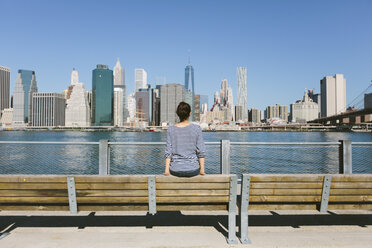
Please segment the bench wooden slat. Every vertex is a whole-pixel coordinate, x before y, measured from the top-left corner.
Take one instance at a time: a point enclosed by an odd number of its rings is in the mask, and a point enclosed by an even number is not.
[[[322,175],[300,175],[292,174],[294,175],[288,174],[284,174],[286,175],[281,174],[275,175],[268,174],[268,175],[263,174],[261,175],[250,175],[251,179],[251,182],[323,182],[324,176]]]
[[[74,187],[78,190],[122,190],[139,189],[137,190],[144,189],[148,189],[148,184],[146,183],[76,183]]]
[[[331,210],[372,210],[372,204],[331,204],[331,202],[328,206],[328,209]]]
[[[289,196],[294,195],[313,195],[318,196],[322,194],[322,189],[303,189],[292,188],[288,189],[253,189],[250,191],[250,195],[252,196],[267,195],[285,195]]]
[[[148,205],[89,205],[83,204],[85,205],[78,205],[78,210],[81,211],[147,211],[148,209]]]
[[[148,176],[146,175],[132,175],[118,176],[114,175],[106,176],[79,176],[81,175],[74,177],[75,178],[75,182],[76,184],[81,183],[147,183],[148,181]]]
[[[59,204],[63,203],[64,204],[69,204],[68,197],[0,197],[0,203],[15,203],[20,204],[24,203],[47,204]]]
[[[1,205],[0,203],[0,210],[3,211],[69,211],[69,206],[67,205]]]
[[[63,190],[53,190],[55,189],[50,190],[46,189],[34,190],[0,190],[0,197],[27,197],[31,196],[40,197],[54,197],[52,196],[59,197],[67,197],[68,195],[67,188]]]
[[[337,195],[330,195],[329,200],[329,202],[372,202],[372,195],[341,195],[343,196]]]
[[[189,178],[181,178],[173,176],[156,176],[156,183],[216,183],[218,182],[223,183],[230,182],[230,176],[228,175],[206,175],[204,176],[197,176]]]
[[[323,183],[309,183],[293,182],[289,183],[289,182],[282,183],[278,182],[277,183],[269,182],[258,182],[260,183],[255,182],[251,182],[250,187],[252,189],[294,189],[292,188],[301,189],[320,189],[323,187]]]
[[[367,189],[355,188],[348,189],[342,188],[343,189],[334,188],[332,189],[331,187],[330,194],[331,195],[372,195],[372,188]]]
[[[83,203],[92,204],[102,204],[100,203],[106,204],[125,203],[134,203],[132,204],[141,203],[148,203],[148,196],[138,196],[118,197],[109,196],[105,197],[92,197],[88,196],[90,197],[77,197],[78,208],[79,204]]]
[[[229,183],[157,183],[156,185],[156,189],[181,189],[187,190],[188,189],[201,189],[199,190],[206,189],[229,189],[230,185]]]
[[[321,198],[321,196],[250,196],[249,200],[251,201],[249,202],[320,202]]]
[[[331,185],[331,189],[334,188],[334,189],[339,188],[346,188],[344,189],[351,188],[362,188],[360,189],[367,188],[372,188],[372,183],[362,182],[334,182],[332,181]]]
[[[350,175],[333,175],[332,178],[332,182],[367,182],[372,183],[372,175],[360,174],[354,174]]]
[[[13,182],[9,183],[0,183],[0,190],[7,189],[51,189],[67,189],[67,183],[23,183],[24,182],[20,183]]]
[[[121,197],[136,196],[148,196],[148,191],[146,190],[76,190],[76,193],[77,197],[101,197],[99,196],[106,197],[111,196],[116,197],[123,196]]]
[[[12,182],[17,183],[61,183],[66,183],[66,176],[54,175],[34,175],[36,176],[30,175],[10,175],[8,176],[0,176],[0,183],[8,183]]]
[[[209,210],[214,211],[223,210],[227,210],[228,207],[227,204],[216,204],[212,205],[159,205],[157,206],[157,210],[162,211],[173,211],[192,210],[202,211]]]
[[[248,209],[251,210],[316,210],[318,209],[318,205],[316,204],[256,204],[252,203],[251,205],[250,203]]]
[[[169,203],[167,204],[174,203],[194,203],[201,202],[206,203],[204,202],[215,203],[219,203],[226,202],[226,204],[229,200],[229,197],[227,196],[193,196],[181,197],[183,196],[175,197],[157,196],[156,198],[156,202],[159,203]]]
[[[229,190],[157,190],[156,193],[157,196],[222,196],[229,195]]]

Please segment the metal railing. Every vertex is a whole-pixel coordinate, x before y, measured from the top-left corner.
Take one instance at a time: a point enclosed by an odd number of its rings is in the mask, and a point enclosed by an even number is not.
[[[101,140],[97,142],[64,142],[34,141],[0,141],[0,174],[98,174],[102,175],[115,174],[161,174],[164,169],[164,152],[165,142],[111,142],[107,140]],[[207,153],[206,170],[207,174],[278,173],[372,173],[372,142],[352,142],[348,140],[342,140],[338,142],[231,142],[226,139],[219,142],[206,142]]]

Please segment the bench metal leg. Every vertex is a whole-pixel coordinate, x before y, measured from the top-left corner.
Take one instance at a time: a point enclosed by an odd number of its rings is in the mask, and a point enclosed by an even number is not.
[[[78,213],[77,212],[77,204],[76,195],[75,184],[74,177],[67,177],[67,184],[68,190],[69,204],[70,212],[74,214]]]
[[[322,195],[320,208],[320,212],[325,212],[328,210],[329,194],[330,194],[331,180],[332,179],[330,175],[326,175],[324,178],[323,184]]]
[[[236,244],[238,243],[236,235],[236,212],[237,186],[237,179],[236,175],[232,175],[230,179],[230,192],[229,197],[228,218],[228,238],[227,240],[228,244]]]
[[[149,214],[153,215],[156,214],[156,189],[155,176],[149,176],[148,179],[148,200]]]
[[[241,190],[241,194],[240,215],[240,225],[239,229],[240,235],[240,240],[242,244],[250,244],[251,242],[248,236],[248,212],[249,200],[250,180],[250,176],[246,175],[242,175]]]

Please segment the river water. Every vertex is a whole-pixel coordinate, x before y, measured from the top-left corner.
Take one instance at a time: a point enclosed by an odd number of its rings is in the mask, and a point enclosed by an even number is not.
[[[337,145],[306,146],[300,145],[231,145],[231,173],[338,173],[339,161],[339,149]],[[18,144],[0,144],[0,174],[98,174],[98,145],[50,145]],[[69,141],[74,142],[97,141],[105,139],[115,142],[152,142],[165,141],[166,133],[132,132],[90,132],[68,131],[1,131],[0,136],[0,141]],[[351,140],[355,142],[372,142],[372,133],[334,132],[203,132],[204,141],[218,141],[225,139],[235,142],[333,142],[340,140]],[[164,166],[164,145],[139,145],[135,146],[121,145],[110,145],[110,174],[159,174],[163,172]],[[370,145],[353,145],[353,173],[372,173],[372,144]],[[207,145],[206,173],[218,173],[220,169],[220,147],[216,145]]]

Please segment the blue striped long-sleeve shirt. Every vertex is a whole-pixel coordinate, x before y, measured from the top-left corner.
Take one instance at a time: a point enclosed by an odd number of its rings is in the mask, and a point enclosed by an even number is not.
[[[170,126],[167,131],[167,136],[165,154],[166,159],[171,157],[170,170],[179,172],[186,171],[191,171],[196,170],[200,167],[198,158],[205,157],[206,153],[205,145],[203,140],[201,127],[195,124],[191,124],[185,127]]]

